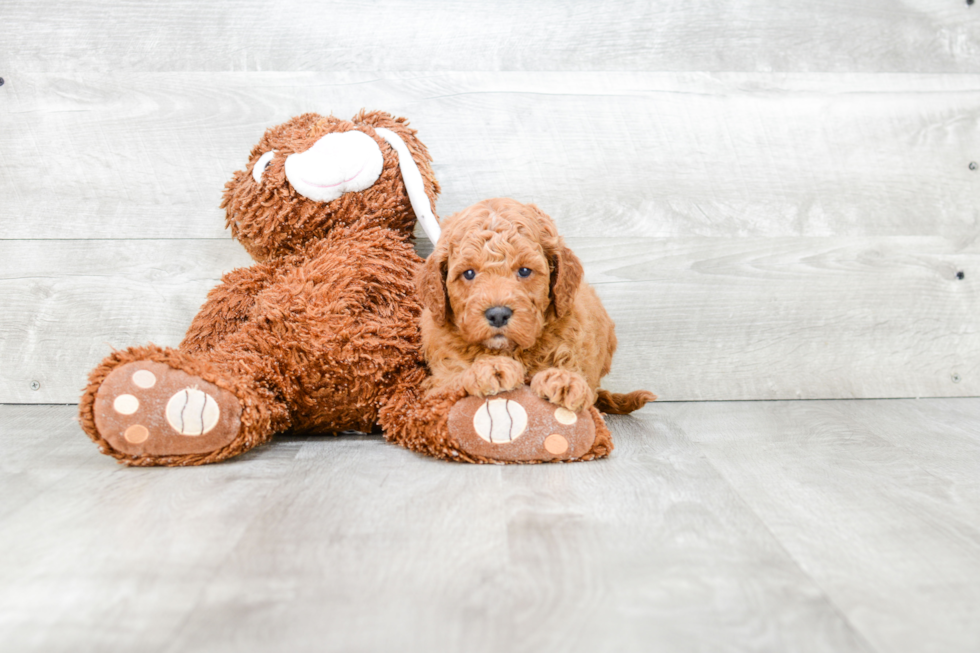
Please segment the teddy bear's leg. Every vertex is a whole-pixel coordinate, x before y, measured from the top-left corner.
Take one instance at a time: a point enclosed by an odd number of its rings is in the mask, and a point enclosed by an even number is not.
[[[412,450],[446,460],[476,463],[524,463],[584,461],[607,457],[613,448],[610,433],[599,411],[593,406],[577,413],[558,407],[536,396],[527,386],[489,397],[467,396],[464,390],[438,392],[427,395],[417,386],[398,393],[383,407],[379,420],[387,439]]]
[[[251,379],[240,377],[202,357],[151,345],[118,351],[106,358],[90,375],[90,381],[80,403],[80,424],[103,452],[129,465],[192,465],[216,462],[236,455],[269,440],[288,418],[288,411],[267,392],[254,386]]]
[[[216,347],[228,336],[240,330],[247,322],[258,295],[268,283],[273,271],[268,265],[256,264],[250,267],[236,269],[222,276],[221,283],[210,290],[205,302],[191,323],[179,348],[183,352],[194,354],[208,351]]]
[[[438,458],[453,461],[478,462],[462,454],[455,439],[448,432],[448,416],[453,406],[467,395],[465,390],[446,390],[426,395],[420,383],[426,375],[421,371],[417,384],[403,384],[387,400],[380,410],[378,422],[387,440],[414,451]]]
[[[258,264],[225,274],[221,283],[209,292],[207,300],[194,319],[178,351],[154,346],[128,348],[108,356],[90,375],[90,381],[80,403],[80,421],[85,431],[107,453],[130,465],[184,465],[214,462],[234,456],[268,440],[288,419],[288,411],[268,390],[256,385],[254,378],[215,356],[215,349],[250,327],[249,318],[257,296],[273,276],[268,265]]]

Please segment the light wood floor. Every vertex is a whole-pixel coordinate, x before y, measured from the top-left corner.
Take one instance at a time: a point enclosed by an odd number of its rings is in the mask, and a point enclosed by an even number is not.
[[[631,417],[610,419],[617,447],[612,459],[595,463],[526,467],[456,465],[425,459],[372,437],[288,438],[222,465],[183,469],[127,469],[100,455],[75,424],[73,406],[0,406],[0,651],[468,651],[980,651],[980,399],[910,400],[656,404]]]

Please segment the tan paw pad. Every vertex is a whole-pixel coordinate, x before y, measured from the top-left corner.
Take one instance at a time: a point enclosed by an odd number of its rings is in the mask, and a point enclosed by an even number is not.
[[[149,431],[144,425],[136,424],[127,428],[124,434],[126,440],[131,443],[138,444],[146,441],[149,436]]]
[[[152,388],[156,383],[156,376],[150,371],[145,369],[134,372],[131,378],[134,385],[138,386],[139,388],[146,389]]]
[[[567,425],[571,425],[575,424],[578,418],[574,412],[563,407],[560,407],[555,410],[555,418],[560,424]]]
[[[241,404],[234,394],[209,382],[163,363],[139,361],[118,366],[105,378],[97,392],[93,408],[96,427],[99,434],[113,449],[130,455],[151,456],[166,456],[208,453],[230,444],[240,433]]]
[[[113,409],[118,413],[122,415],[132,415],[139,409],[140,403],[136,397],[130,394],[122,394],[115,398],[113,402]]]
[[[568,441],[561,434],[551,434],[544,440],[544,446],[547,451],[555,455],[560,455],[565,453],[569,447]]]
[[[516,390],[502,393],[491,398],[472,396],[462,398],[450,411],[448,422],[449,433],[457,442],[460,449],[470,455],[501,462],[540,462],[578,459],[588,453],[595,441],[596,426],[592,416],[587,410],[577,413],[558,407],[534,394],[526,385]]]

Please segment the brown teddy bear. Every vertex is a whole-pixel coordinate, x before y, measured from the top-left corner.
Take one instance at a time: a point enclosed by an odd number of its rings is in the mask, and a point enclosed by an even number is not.
[[[422,389],[427,373],[420,351],[419,324],[422,311],[413,279],[422,262],[410,242],[417,219],[434,243],[440,231],[432,207],[439,192],[428,151],[405,120],[382,112],[361,112],[349,121],[309,113],[268,130],[251,153],[246,170],[236,172],[225,188],[223,203],[231,232],[257,262],[228,273],[212,291],[177,349],[147,345],[114,352],[92,371],[80,403],[80,425],[103,452],[128,465],[192,465],[222,461],[270,440],[276,434],[371,432],[382,428],[388,439],[411,449],[448,460],[476,462],[540,462],[554,460],[586,460],[607,455],[613,446],[599,412],[593,406],[581,411],[572,425],[554,418],[556,408],[523,389],[484,400],[455,391],[425,395]],[[500,411],[522,414],[521,430],[528,433],[517,442],[492,418]]]

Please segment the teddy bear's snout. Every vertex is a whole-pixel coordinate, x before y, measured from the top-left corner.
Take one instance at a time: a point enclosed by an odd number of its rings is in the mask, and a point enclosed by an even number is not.
[[[301,195],[315,201],[328,202],[338,198],[345,193],[361,191],[373,185],[380,175],[383,167],[383,157],[377,143],[363,131],[354,131],[331,133],[323,136],[308,150],[288,156],[285,163],[285,174],[292,187]]]

